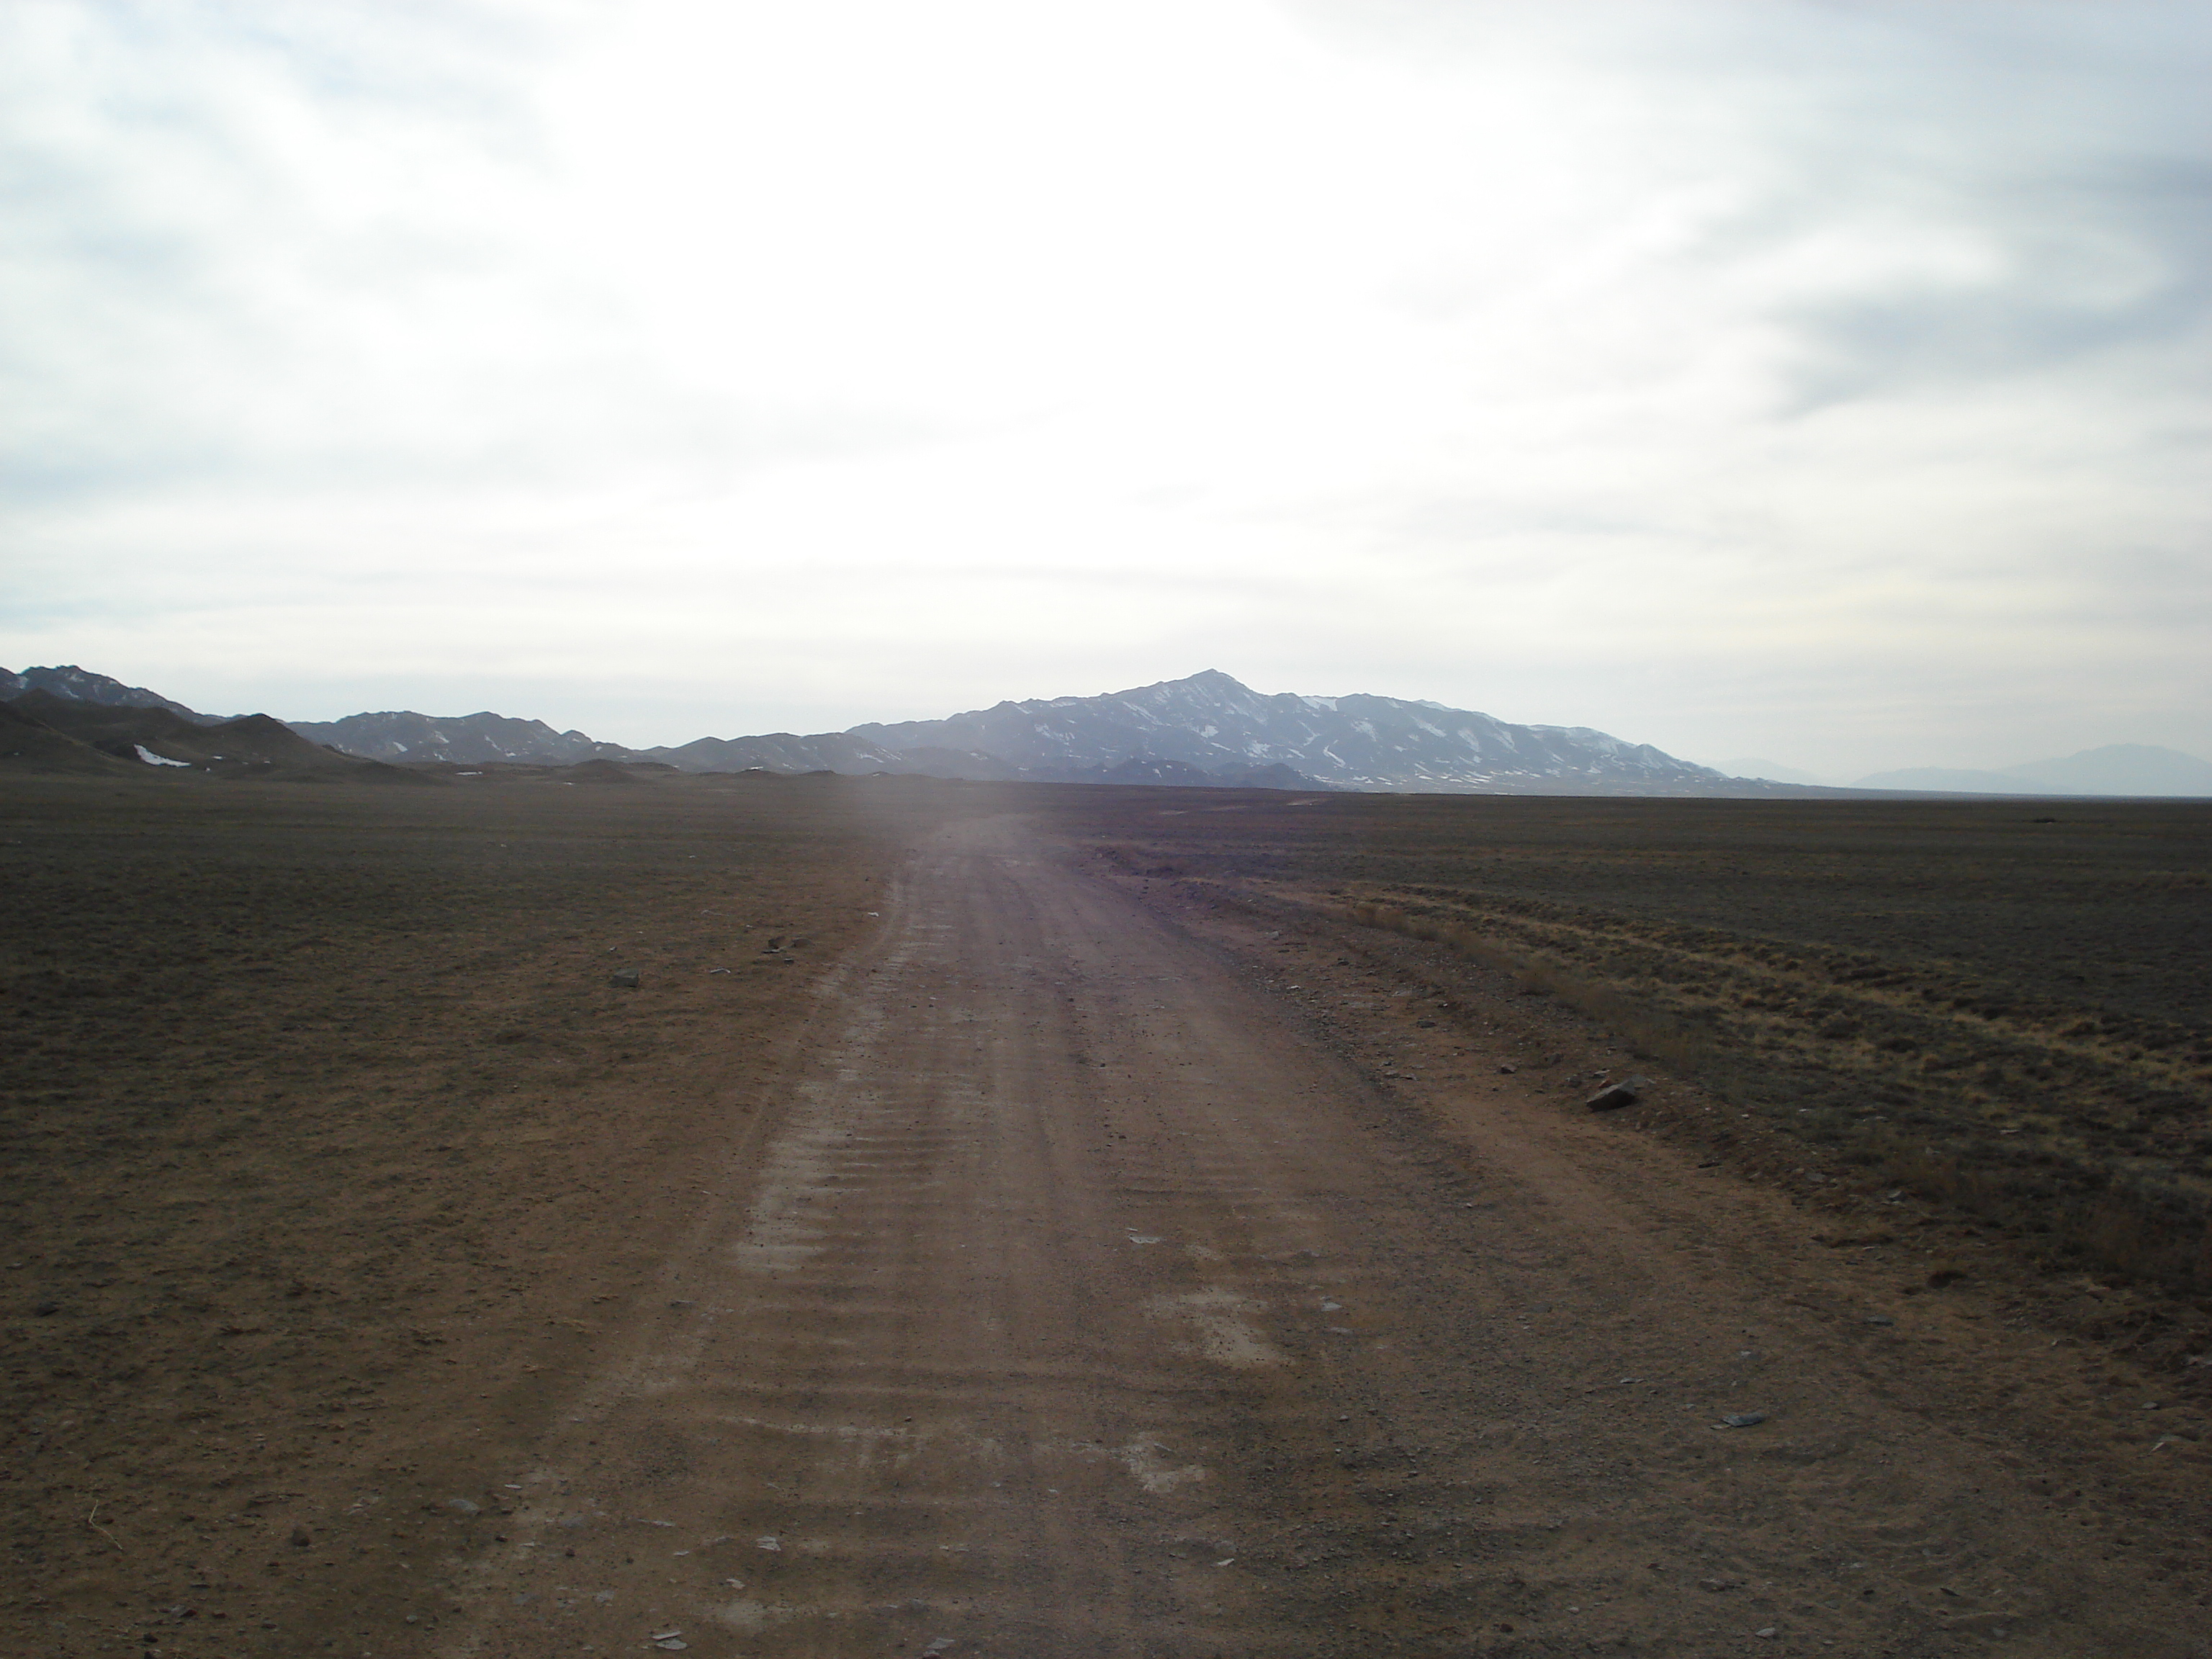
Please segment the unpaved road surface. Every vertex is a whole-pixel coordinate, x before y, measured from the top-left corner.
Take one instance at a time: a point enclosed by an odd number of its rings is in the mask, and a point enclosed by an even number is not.
[[[906,868],[872,944],[827,975],[806,1074],[727,1146],[702,1149],[702,1218],[628,1336],[504,1485],[507,1511],[456,1524],[501,1528],[438,1623],[435,1646],[449,1656],[680,1650],[708,1655],[1249,1656],[1508,1653],[2176,1656],[2205,1652],[2205,1613],[2157,1539],[2039,1462],[2033,1428],[1930,1409],[1923,1365],[1960,1363],[1955,1332],[1920,1332],[1747,1259],[1787,1217],[1706,1184],[1668,1147],[1525,1112],[1490,1084],[1383,1094],[1223,951],[1099,879],[1012,819],[983,819],[938,834]],[[2041,1363],[1990,1334],[1973,1368]]]

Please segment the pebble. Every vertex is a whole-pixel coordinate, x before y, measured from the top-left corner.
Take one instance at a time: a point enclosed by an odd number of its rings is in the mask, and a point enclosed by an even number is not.
[[[1754,1412],[1732,1414],[1724,1417],[1716,1428],[1742,1428],[1758,1425],[1767,1420],[1765,1413]]]

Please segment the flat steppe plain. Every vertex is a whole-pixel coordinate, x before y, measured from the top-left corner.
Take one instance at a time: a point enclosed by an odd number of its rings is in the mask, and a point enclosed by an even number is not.
[[[6,1651],[46,1654],[1307,1655],[1630,1653],[2202,1655],[2209,1650],[2208,1312],[2185,1245],[2203,1170],[2206,815],[2202,809],[1409,799],[770,777],[595,783],[519,775],[413,787],[10,778],[0,783],[5,1115]],[[1587,1094],[1635,1074],[1638,1104],[1595,1115]]]

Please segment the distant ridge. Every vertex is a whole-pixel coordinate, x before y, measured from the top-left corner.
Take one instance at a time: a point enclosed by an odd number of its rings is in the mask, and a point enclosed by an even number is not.
[[[623,760],[635,754],[621,745],[593,740],[579,731],[559,732],[541,720],[513,719],[488,712],[452,718],[431,717],[407,710],[357,714],[329,722],[293,721],[287,724],[305,738],[365,757],[392,762],[439,761],[479,763],[505,761],[545,764],[567,764],[593,759]]]
[[[2060,792],[2041,789],[2029,781],[2008,773],[1966,769],[1925,767],[1902,769],[1875,774],[1857,781],[1855,787],[1867,789],[1953,794],[1979,793],[2031,796]]]
[[[1720,773],[1590,728],[1517,725],[1443,705],[1364,694],[1329,696],[1257,693],[1223,672],[1210,672],[1098,696],[1014,701],[939,720],[857,726],[843,735],[897,754],[924,745],[988,754],[1030,775],[1088,781],[1133,762],[1172,763],[1216,775],[1279,766],[1312,784],[1352,789],[1496,793],[1535,789],[1589,789],[1609,793],[1668,793],[1721,783]]]
[[[2156,745],[2112,744],[2081,751],[2071,756],[1996,770],[1934,768],[1917,768],[1877,773],[1858,780],[1856,788],[1966,793],[2041,794],[2212,798],[2212,763],[2178,750]]]
[[[290,724],[309,743],[366,759],[399,763],[575,765],[582,762],[659,763],[687,771],[890,772],[971,779],[1301,789],[1693,794],[1772,792],[1778,786],[1745,781],[1591,728],[1520,725],[1436,703],[1364,694],[1329,696],[1257,693],[1221,671],[1097,696],[1012,701],[935,720],[862,725],[841,732],[763,734],[639,750],[488,711],[449,718],[397,710]],[[72,667],[0,673],[0,697],[38,691],[88,704],[145,708],[205,726],[218,722],[150,691]]]
[[[704,739],[644,753],[684,769],[889,771],[979,779],[1462,793],[1703,793],[1729,785],[1719,772],[1589,728],[1517,725],[1430,702],[1362,694],[1331,697],[1257,693],[1223,672],[1211,672],[1101,696],[1012,701],[935,720],[861,724],[842,732]]]
[[[1875,774],[1847,789],[1814,786],[1805,775],[1763,759],[1731,762],[1737,776],[1590,728],[1513,724],[1484,714],[1366,693],[1330,696],[1258,693],[1219,670],[1098,696],[1016,700],[933,720],[860,724],[844,732],[711,738],[641,750],[490,711],[444,717],[400,709],[293,723],[204,714],[149,690],[71,665],[0,672],[0,702],[21,713],[0,734],[0,757],[39,768],[99,768],[132,759],[143,766],[331,776],[330,767],[376,762],[394,778],[424,779],[442,767],[508,765],[578,769],[570,781],[608,781],[612,767],[692,772],[889,773],[963,779],[1310,790],[1706,797],[1803,797],[1926,793],[2088,794],[2212,798],[2212,764],[2169,748],[2120,744],[2000,771],[1919,769]]]

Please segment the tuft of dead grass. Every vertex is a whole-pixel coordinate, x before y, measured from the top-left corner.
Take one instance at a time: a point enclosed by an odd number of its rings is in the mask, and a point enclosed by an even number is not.
[[[2192,804],[2091,803],[2033,815],[2009,803],[1688,802],[1354,795],[1291,814],[1255,799],[1239,813],[1168,812],[1161,797],[1087,815],[1083,838],[1131,872],[1170,872],[1182,890],[1417,942],[1581,1011],[1630,1044],[1857,1173],[2001,1226],[2053,1264],[2140,1278],[2212,1301],[2212,812]]]
[[[1310,901],[1310,910],[1337,921],[1430,942],[1511,975],[1519,988],[1555,996],[1619,1034],[1636,1052],[1705,1082],[1727,1099],[1765,1109],[1780,1128],[1835,1144],[1849,1161],[1898,1187],[2036,1241],[2044,1253],[2195,1294],[2212,1291],[2212,1190],[2179,1172],[2127,1167],[2081,1129],[2080,1107],[2052,1121],[1988,1093],[2013,1075],[2087,1080],[2109,1097],[2135,1103],[2175,1080],[2151,1051],[2098,1044],[2095,1022],[2069,1021],[2053,1041],[2054,1021],[2008,1022],[2009,1009],[1941,993],[1877,963],[1850,963],[1828,978],[1844,991],[1807,1007],[1777,973],[1800,985],[1808,979],[1802,957],[1750,951],[1733,974],[1735,1012],[1719,995],[1694,994],[1717,976],[1644,974],[1629,983],[1601,977],[1587,947],[1572,956],[1530,945],[1531,929],[1489,928],[1431,900],[1415,909],[1374,899]],[[1866,1097],[1906,1103],[1911,1126],[1849,1106]]]

